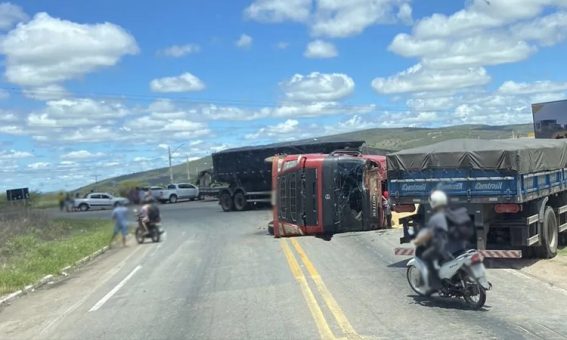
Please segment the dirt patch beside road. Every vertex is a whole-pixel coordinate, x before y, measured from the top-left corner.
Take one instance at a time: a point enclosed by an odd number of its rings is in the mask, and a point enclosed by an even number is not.
[[[552,259],[542,260],[544,259],[536,260],[521,260],[517,263],[513,267],[528,275],[532,276],[538,279],[546,282],[550,284],[567,290],[567,253],[564,248],[561,254]]]

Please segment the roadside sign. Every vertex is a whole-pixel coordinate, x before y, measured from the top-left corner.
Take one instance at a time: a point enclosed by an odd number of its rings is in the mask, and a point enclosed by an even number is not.
[[[12,201],[25,200],[30,198],[29,193],[29,189],[27,188],[21,188],[17,189],[14,189],[6,190],[6,194],[7,198],[8,201]]]

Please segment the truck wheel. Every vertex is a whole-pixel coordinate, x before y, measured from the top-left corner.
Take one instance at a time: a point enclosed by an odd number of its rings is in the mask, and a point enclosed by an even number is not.
[[[177,197],[176,195],[171,195],[169,198],[169,202],[172,203],[176,203],[178,198]]]
[[[219,200],[221,206],[223,210],[223,211],[228,212],[233,210],[233,201],[231,195],[227,192],[225,192],[220,195]]]
[[[540,234],[540,239],[541,245],[538,249],[538,253],[539,257],[544,258],[553,258],[557,253],[558,241],[559,237],[558,232],[557,222],[555,214],[551,207],[546,207],[544,214],[544,220]]]
[[[244,194],[240,191],[234,195],[234,207],[236,211],[242,211],[246,209],[247,205],[247,200]]]
[[[88,205],[83,203],[84,204],[80,204],[79,206],[79,210],[83,212],[87,211],[89,209]]]

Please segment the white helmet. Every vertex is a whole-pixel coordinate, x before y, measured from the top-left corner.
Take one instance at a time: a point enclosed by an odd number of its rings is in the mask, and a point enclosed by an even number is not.
[[[448,205],[448,198],[446,194],[442,191],[441,190],[437,190],[432,192],[429,199],[429,203],[432,209],[437,209],[435,208],[443,207]]]

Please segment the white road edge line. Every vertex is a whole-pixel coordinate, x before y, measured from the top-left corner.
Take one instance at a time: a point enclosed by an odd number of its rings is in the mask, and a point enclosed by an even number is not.
[[[135,273],[143,267],[139,264],[138,266],[134,268],[132,272],[127,276],[110,291],[100,300],[88,311],[92,312],[97,310],[105,304],[114,294],[118,292]]]

